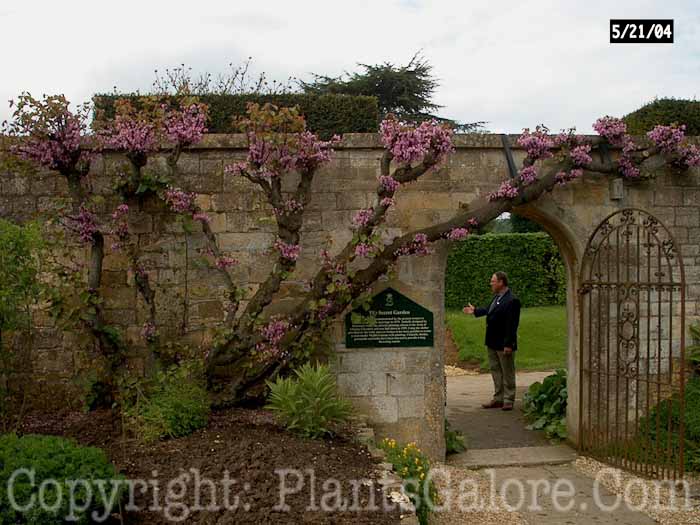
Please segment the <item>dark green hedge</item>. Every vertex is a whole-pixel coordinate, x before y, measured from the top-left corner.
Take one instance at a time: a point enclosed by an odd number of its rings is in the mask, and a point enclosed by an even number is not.
[[[687,128],[685,132],[689,135],[700,135],[700,101],[668,98],[664,98],[651,101],[635,111],[623,117],[629,132],[636,135],[642,135],[651,130],[655,125],[660,124],[668,125],[674,123],[685,124]]]
[[[470,302],[475,305],[487,305],[493,296],[488,285],[490,278],[495,271],[505,271],[509,277],[510,285],[525,307],[564,304],[566,296],[566,281],[565,270],[556,243],[545,233],[517,233],[513,234],[489,234],[472,236],[461,242],[455,242],[448,256],[446,275],[445,294],[446,308],[460,308]]]
[[[232,126],[234,117],[245,115],[248,103],[254,102],[260,104],[271,103],[280,107],[298,107],[306,119],[308,128],[323,138],[328,138],[334,134],[374,132],[378,131],[379,111],[376,97],[365,96],[288,94],[278,95],[254,95],[199,95],[198,99],[209,106],[209,118],[208,129],[210,133],[230,133],[239,131]],[[124,95],[98,95],[93,96],[96,110],[102,110],[107,118],[114,117],[114,100],[121,98],[138,99],[139,95],[130,94]]]

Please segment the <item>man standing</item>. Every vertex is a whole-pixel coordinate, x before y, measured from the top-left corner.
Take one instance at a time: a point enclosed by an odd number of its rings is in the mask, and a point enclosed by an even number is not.
[[[488,308],[477,308],[470,304],[463,309],[463,313],[477,317],[486,316],[486,332],[485,343],[487,347],[491,374],[493,379],[495,392],[492,401],[481,406],[485,408],[500,408],[507,411],[512,410],[515,397],[515,376],[514,353],[517,348],[517,332],[520,314],[520,301],[508,287],[508,278],[506,273],[500,271],[493,274],[490,281],[490,285],[494,295],[493,299]]]

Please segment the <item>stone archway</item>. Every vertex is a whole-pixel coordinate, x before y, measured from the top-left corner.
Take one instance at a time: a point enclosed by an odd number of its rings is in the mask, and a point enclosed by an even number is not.
[[[498,450],[508,453],[524,447],[535,447],[539,450],[549,445],[548,440],[539,433],[527,430],[521,411],[523,394],[532,382],[541,380],[551,372],[522,370],[518,369],[516,412],[504,415],[498,411],[485,411],[480,408],[481,403],[488,401],[492,393],[491,374],[469,375],[447,378],[447,414],[452,427],[463,432],[467,438],[470,450],[475,451],[467,461],[479,461]],[[575,218],[566,213],[566,209],[555,207],[553,212],[551,207],[530,205],[513,211],[518,215],[527,218],[541,226],[550,236],[559,249],[564,264],[566,276],[566,314],[560,326],[566,332],[565,354],[566,368],[570,371],[568,389],[572,402],[567,414],[567,424],[571,443],[576,445],[578,441],[578,328],[578,270],[581,248],[571,226],[575,224]],[[514,281],[513,285],[517,294],[518,283]],[[471,343],[479,345],[480,341],[472,340]],[[543,338],[547,338],[547,334],[543,332]],[[525,347],[522,352],[529,351]],[[532,330],[531,324],[527,329]]]
[[[578,299],[579,279],[579,269],[584,247],[575,233],[576,225],[575,218],[560,207],[555,207],[549,199],[542,203],[537,203],[514,210],[516,214],[529,219],[538,224],[551,236],[559,249],[566,271],[567,353],[567,386],[568,394],[567,417],[568,440],[574,445],[578,446],[579,440],[579,345],[579,303]]]

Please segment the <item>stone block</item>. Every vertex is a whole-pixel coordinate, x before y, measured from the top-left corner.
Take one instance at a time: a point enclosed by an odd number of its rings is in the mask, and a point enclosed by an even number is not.
[[[272,234],[263,232],[252,232],[248,233],[223,233],[218,236],[221,249],[228,251],[233,251],[262,252],[270,249],[274,241],[274,237]]]
[[[348,191],[336,193],[336,209],[341,210],[356,210],[368,207],[368,198],[366,192]]]
[[[387,375],[383,372],[365,372],[361,373],[340,373],[337,377],[337,383],[340,392],[347,396],[382,396],[387,394]]]
[[[151,216],[147,214],[143,213],[130,213],[129,216],[129,230],[131,234],[135,234],[150,233],[153,228],[153,220]]]
[[[390,395],[399,396],[423,396],[425,392],[425,374],[414,374],[392,373],[388,375],[388,391]]]
[[[700,203],[699,205],[688,207],[676,208],[675,213],[675,226],[692,227],[700,226]]]
[[[208,213],[209,221],[209,225],[213,233],[221,233],[227,231],[227,215],[224,213]]]
[[[360,397],[350,398],[351,402],[357,411],[367,415],[371,425],[380,424],[394,423],[398,422],[398,402],[395,397],[387,396],[373,396],[371,397]]]
[[[425,398],[422,396],[399,397],[398,402],[399,418],[423,418],[425,411]]]
[[[177,167],[180,173],[187,175],[193,174],[198,175],[200,171],[200,160],[198,155],[193,153],[188,153],[186,152],[181,154],[178,160]]]
[[[653,194],[653,206],[679,206],[683,204],[683,195],[680,188],[657,188]]]
[[[353,212],[346,210],[341,210],[337,211],[333,210],[327,211],[321,211],[323,228],[327,231],[340,230],[350,230],[352,223]]]

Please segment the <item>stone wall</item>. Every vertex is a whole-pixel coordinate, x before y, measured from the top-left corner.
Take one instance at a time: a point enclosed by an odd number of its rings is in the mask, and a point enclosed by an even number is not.
[[[338,379],[343,390],[369,416],[380,438],[388,435],[404,440],[416,440],[434,459],[444,455],[443,430],[444,402],[443,352],[444,334],[443,287],[447,245],[440,245],[432,256],[401,260],[397,281],[377,283],[377,292],[389,284],[435,313],[435,349],[344,349],[340,324],[335,329]],[[689,322],[700,318],[700,173],[663,174],[651,182],[631,183],[591,174],[565,187],[560,187],[517,212],[540,223],[558,243],[567,266],[568,282],[570,401],[569,425],[575,441],[578,419],[578,353],[577,296],[579,264],[587,238],[606,214],[632,205],[653,213],[674,233],[686,266]],[[249,283],[251,295],[268,273],[272,259],[267,253],[274,239],[275,226],[261,192],[246,181],[223,173],[224,164],[245,156],[241,136],[208,135],[202,143],[181,155],[181,179],[175,183],[198,194],[198,204],[209,214],[221,247],[242,262],[232,272],[236,281]],[[172,339],[205,347],[223,316],[223,286],[216,272],[196,264],[197,249],[203,244],[199,234],[185,236],[172,215],[148,200],[133,214],[131,228],[138,234],[146,269],[157,287],[158,321]],[[269,310],[277,312],[293,307],[306,279],[316,272],[321,248],[336,253],[351,238],[350,219],[358,209],[372,205],[382,151],[376,135],[347,135],[332,162],[317,175],[302,234],[302,254],[296,271],[284,285],[279,300]],[[490,193],[509,174],[499,135],[467,135],[456,137],[456,150],[444,167],[399,190],[396,208],[387,215],[386,238],[447,219],[472,199]],[[84,373],[91,355],[90,341],[54,324],[46,315],[38,315],[33,375],[41,386],[39,393],[56,400],[59,386]],[[106,257],[104,290],[108,320],[121,328],[135,349],[133,362],[144,367],[140,330],[147,315],[123,256],[111,253]],[[23,220],[59,205],[66,197],[66,188],[59,175],[41,172],[31,176],[7,173],[0,176],[0,216]],[[117,205],[109,190],[125,159],[107,151],[95,160],[89,179],[96,192],[105,196],[103,212]],[[515,147],[516,162],[524,155]],[[77,257],[83,257],[82,248],[75,246]],[[155,170],[161,160],[155,159],[150,165]]]

